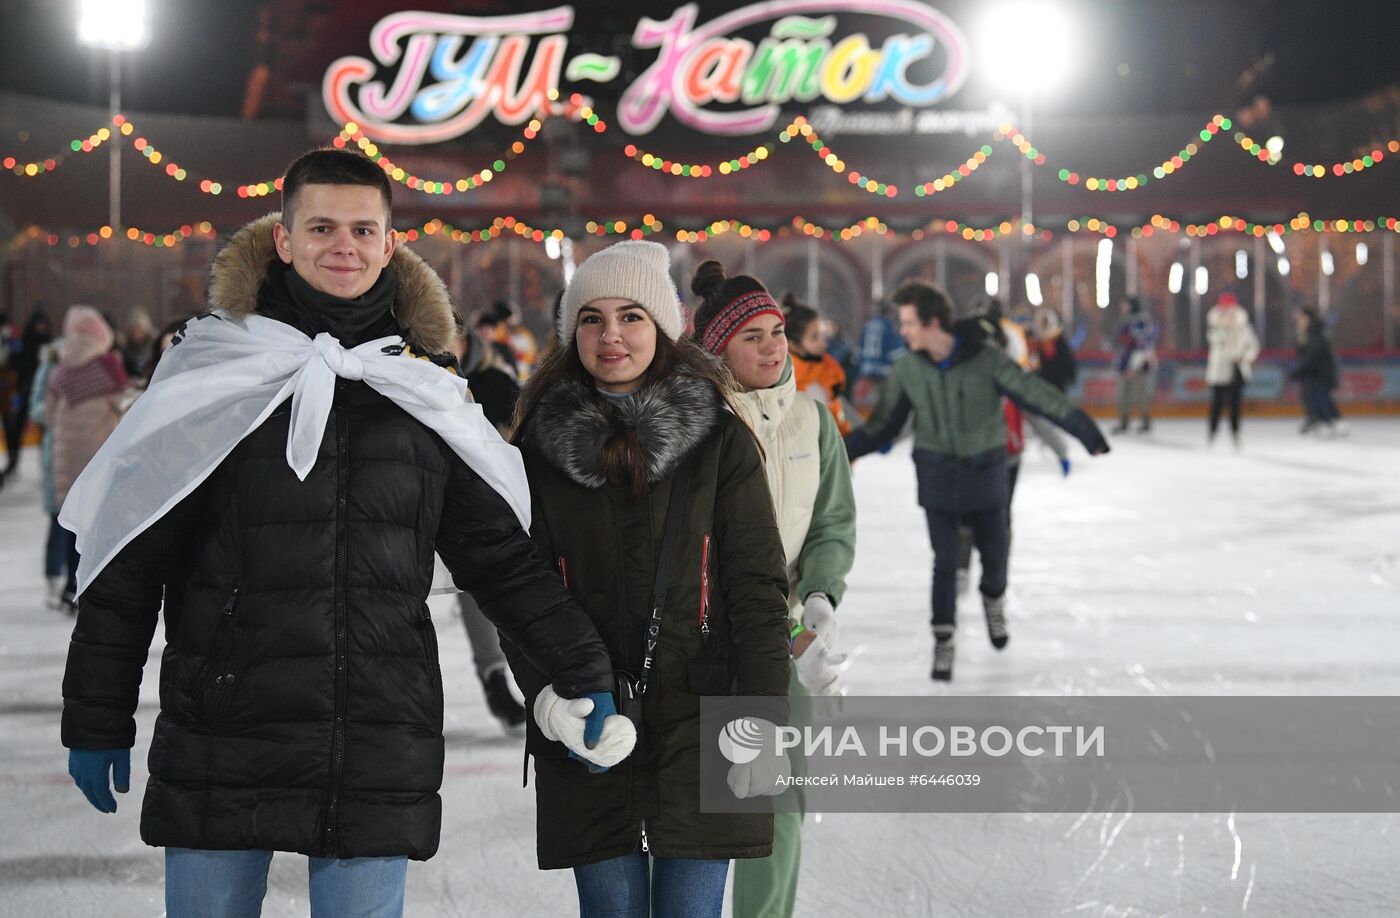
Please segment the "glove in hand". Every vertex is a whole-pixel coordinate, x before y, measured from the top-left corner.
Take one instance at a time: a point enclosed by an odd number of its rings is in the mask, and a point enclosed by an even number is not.
[[[91,750],[74,748],[69,750],[68,770],[75,783],[90,803],[101,812],[114,813],[118,806],[111,789],[124,794],[129,791],[131,752],[129,748],[119,749]]]

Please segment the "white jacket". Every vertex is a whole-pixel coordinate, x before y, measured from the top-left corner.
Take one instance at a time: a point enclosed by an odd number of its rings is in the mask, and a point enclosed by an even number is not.
[[[738,400],[764,450],[766,471],[785,554],[788,561],[790,582],[795,582],[795,567],[810,526],[820,480],[819,412],[826,409],[810,396],[797,391],[792,373],[787,373],[784,380],[772,388],[741,392]]]
[[[1215,306],[1207,314],[1207,339],[1209,348],[1206,371],[1206,382],[1210,385],[1229,385],[1233,379],[1235,367],[1238,366],[1244,379],[1248,380],[1252,373],[1252,366],[1260,351],[1260,344],[1244,310],[1238,306],[1223,307]]]
[[[790,361],[779,383],[770,389],[740,393],[738,405],[762,444],[769,487],[788,564],[790,606],[794,620],[800,618],[803,603],[812,593],[823,592],[839,607],[855,554],[855,504],[848,459],[834,420],[826,406],[806,394],[797,392]]]

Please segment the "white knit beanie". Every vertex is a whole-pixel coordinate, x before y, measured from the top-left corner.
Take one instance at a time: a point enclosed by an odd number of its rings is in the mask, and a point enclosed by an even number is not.
[[[622,241],[592,255],[577,267],[564,292],[560,307],[558,334],[560,343],[567,344],[574,336],[580,308],[597,299],[618,297],[634,301],[648,312],[660,331],[675,342],[684,331],[684,321],[678,294],[669,274],[670,256],[665,246],[651,241]]]

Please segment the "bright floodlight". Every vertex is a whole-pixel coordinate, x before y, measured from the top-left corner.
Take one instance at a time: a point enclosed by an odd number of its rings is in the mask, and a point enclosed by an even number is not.
[[[1039,276],[1033,272],[1029,272],[1025,278],[1025,287],[1027,300],[1030,305],[1037,307],[1043,305],[1043,297]]]
[[[94,47],[119,51],[131,51],[140,49],[148,43],[150,36],[147,20],[147,5],[145,0],[81,0],[78,37],[82,44]]]
[[[990,66],[990,75],[1004,90],[1027,94],[1055,89],[1065,80],[1076,52],[1076,35],[1063,9],[1053,0],[1022,0],[1002,3],[989,10],[979,24],[981,53]]]

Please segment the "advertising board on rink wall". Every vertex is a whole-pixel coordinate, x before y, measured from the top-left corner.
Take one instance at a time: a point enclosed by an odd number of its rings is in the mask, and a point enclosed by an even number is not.
[[[1339,405],[1400,401],[1400,358],[1382,356],[1350,356],[1344,353],[1339,358],[1339,386],[1334,394]],[[1157,401],[1161,404],[1193,405],[1209,403],[1211,390],[1205,379],[1205,357],[1203,353],[1163,358],[1158,376]],[[1299,400],[1297,385],[1287,378],[1293,359],[1291,351],[1265,352],[1256,364],[1244,396],[1251,401],[1296,406]],[[1117,404],[1117,374],[1109,358],[1088,358],[1081,355],[1078,381],[1069,390],[1070,397],[1087,405],[1108,406]]]

